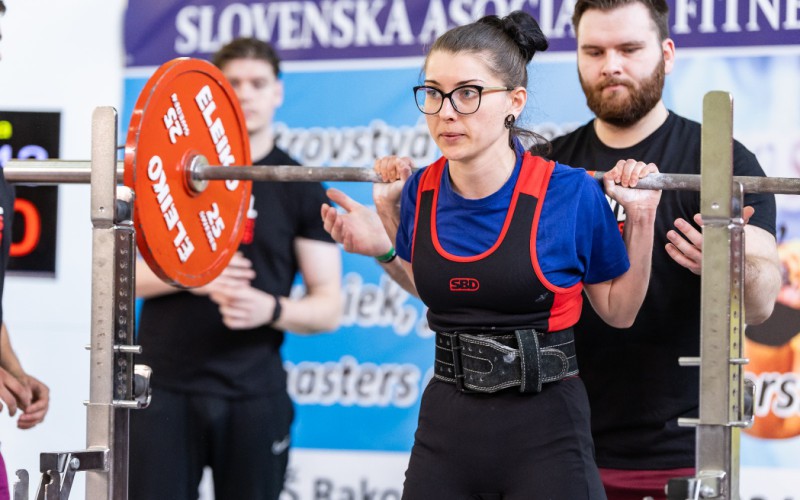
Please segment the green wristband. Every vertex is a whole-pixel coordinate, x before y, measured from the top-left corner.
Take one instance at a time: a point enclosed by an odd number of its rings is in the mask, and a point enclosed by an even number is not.
[[[389,263],[393,261],[397,256],[396,250],[393,245],[388,252],[382,255],[375,257],[380,263]]]

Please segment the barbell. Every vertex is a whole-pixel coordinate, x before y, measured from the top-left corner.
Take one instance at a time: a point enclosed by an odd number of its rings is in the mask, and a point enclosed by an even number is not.
[[[380,176],[371,168],[359,167],[332,167],[287,165],[265,166],[261,165],[224,167],[195,164],[184,165],[187,177],[194,181],[222,180],[227,179],[272,182],[383,182]],[[90,182],[91,173],[90,162],[79,160],[10,160],[8,164],[11,168],[6,175],[7,180],[14,182],[26,182],[39,184],[56,183],[61,184],[78,183],[82,184]],[[745,176],[733,176],[733,182],[741,184],[745,193],[764,193],[796,195],[800,194],[800,178]],[[635,189],[673,190],[684,191],[701,191],[701,175],[694,174],[656,173],[640,180]],[[117,178],[121,183],[124,179],[124,162],[117,162]],[[601,171],[591,171],[594,179],[601,180],[605,172]]]
[[[179,57],[160,66],[145,85],[133,109],[125,147],[124,161],[117,163],[117,179],[134,191],[133,220],[137,235],[137,248],[147,263],[162,280],[176,286],[189,287],[201,286],[220,274],[238,247],[242,237],[252,184],[243,181],[300,182],[344,181],[349,182],[382,182],[373,169],[349,167],[252,166],[246,123],[234,91],[218,68],[203,60]],[[91,162],[55,160],[9,160],[4,169],[8,182],[44,183],[91,183]],[[750,193],[800,194],[800,179],[735,176],[733,180]],[[636,188],[700,191],[700,174],[652,174],[639,182]],[[594,177],[600,179],[604,172],[593,172]]]

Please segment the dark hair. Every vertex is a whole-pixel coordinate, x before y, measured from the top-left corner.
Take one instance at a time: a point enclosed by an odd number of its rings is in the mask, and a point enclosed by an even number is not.
[[[255,59],[262,60],[268,63],[272,66],[276,77],[280,76],[280,59],[272,45],[259,39],[250,37],[251,38],[238,38],[233,40],[219,49],[212,57],[212,63],[219,68],[221,68],[230,61],[238,59]]]
[[[4,14],[6,11],[6,7],[3,1],[1,0],[0,1],[0,15]]]
[[[548,42],[535,18],[526,12],[515,11],[502,18],[495,15],[487,15],[473,23],[454,28],[441,35],[433,44],[428,52],[423,70],[427,68],[428,61],[430,54],[436,51],[455,53],[469,52],[483,56],[490,70],[497,74],[507,87],[527,87],[528,81],[527,65],[536,53],[548,49]],[[550,145],[545,138],[531,131],[512,125],[510,129],[511,137],[526,137],[532,139],[536,148],[543,143],[548,150]]]
[[[666,0],[579,0],[575,3],[572,21],[574,30],[577,36],[579,22],[586,11],[595,9],[607,12],[622,7],[636,3],[640,3],[646,7],[652,20],[656,27],[660,41],[663,41],[670,37],[669,28],[669,7]]]

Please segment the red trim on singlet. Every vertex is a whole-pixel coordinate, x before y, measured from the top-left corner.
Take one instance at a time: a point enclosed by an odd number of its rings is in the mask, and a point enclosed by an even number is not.
[[[431,240],[438,253],[449,260],[457,262],[474,262],[482,259],[492,254],[502,243],[512,220],[513,214],[517,204],[520,190],[520,184],[518,181],[512,196],[509,208],[502,227],[497,239],[493,245],[482,253],[472,256],[458,256],[450,253],[443,248],[440,243],[436,223],[436,208],[438,205],[438,195],[440,191],[441,180],[444,170],[445,162],[441,160],[433,164],[425,173],[434,172],[420,183],[419,197],[423,191],[433,190],[433,194],[431,216]]]
[[[556,331],[572,327],[579,319],[583,302],[581,294],[583,288],[582,281],[568,287],[560,287],[547,280],[538,262],[536,247],[538,224],[550,179],[556,163],[525,152],[519,176],[514,189],[503,226],[497,239],[492,246],[480,254],[472,256],[457,256],[446,251],[440,244],[436,227],[436,218],[439,190],[446,163],[444,156],[432,164],[422,173],[418,188],[414,232],[412,239],[412,261],[420,210],[419,203],[424,191],[433,191],[431,214],[431,239],[437,252],[446,259],[457,262],[472,262],[480,260],[493,253],[503,242],[512,219],[520,193],[524,193],[538,199],[532,223],[530,246],[531,263],[538,280],[549,290],[554,292],[554,300],[549,321],[548,331]]]
[[[411,262],[413,263],[414,257],[414,253],[416,246],[416,236],[419,225],[419,216],[420,208],[419,203],[422,197],[422,192],[433,189],[434,193],[432,211],[435,215],[438,197],[438,187],[444,167],[447,161],[445,157],[441,157],[435,162],[427,167],[420,176],[417,193],[417,203],[415,209],[415,214],[414,227],[411,244]],[[434,243],[438,245],[438,240],[434,238]],[[432,171],[439,172],[431,176]],[[435,224],[431,230],[436,231]]]
[[[538,224],[544,204],[550,177],[555,166],[553,161],[548,162],[541,158],[526,154],[525,159],[532,158],[528,163],[532,168],[523,168],[520,174],[519,184],[538,188],[538,192],[527,193],[538,199],[531,232],[530,253],[534,270],[539,281],[548,289],[554,292],[554,299],[549,320],[548,331],[556,331],[565,329],[574,325],[579,319],[583,302],[581,294],[583,286],[580,281],[569,287],[560,287],[550,282],[545,276],[539,264],[537,250],[537,244]]]

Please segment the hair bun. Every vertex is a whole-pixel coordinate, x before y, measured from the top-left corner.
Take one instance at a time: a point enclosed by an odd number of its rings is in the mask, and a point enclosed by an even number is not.
[[[544,51],[548,49],[549,44],[538,23],[532,15],[522,11],[515,11],[500,20],[498,27],[504,31],[515,43],[519,48],[524,58],[528,63],[532,59],[536,52]]]

